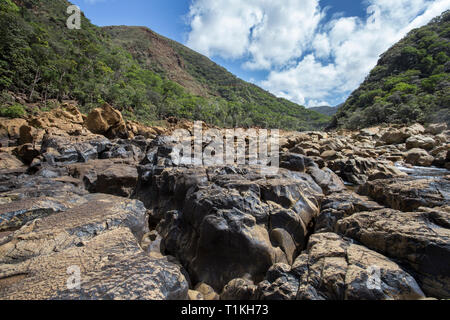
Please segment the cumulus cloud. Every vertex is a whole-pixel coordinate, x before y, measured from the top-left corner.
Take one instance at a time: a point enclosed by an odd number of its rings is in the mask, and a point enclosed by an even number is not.
[[[421,26],[450,7],[449,0],[366,0],[367,12],[366,17],[327,17],[326,8],[321,8],[319,0],[280,0],[276,1],[264,0],[193,0],[188,17],[191,29],[186,45],[210,57],[217,56],[227,59],[239,59],[243,61],[243,67],[248,69],[267,70],[270,74],[258,84],[277,95],[308,106],[339,103],[364,80],[364,78],[375,65],[380,55],[412,29]]]

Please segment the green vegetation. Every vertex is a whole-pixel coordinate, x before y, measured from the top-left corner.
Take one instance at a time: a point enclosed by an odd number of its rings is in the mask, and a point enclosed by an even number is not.
[[[77,100],[84,112],[107,102],[121,111],[126,118],[149,123],[172,116],[196,120],[202,120],[220,126],[248,126],[275,127],[298,130],[323,128],[330,118],[283,99],[278,98],[255,86],[238,79],[205,57],[177,43],[166,39],[180,61],[176,61],[189,76],[185,82],[178,82],[170,77],[175,67],[169,60],[162,68],[141,54],[148,50],[148,43],[137,37],[139,51],[129,50],[105,28],[93,26],[83,15],[81,30],[69,30],[66,26],[66,7],[71,4],[65,0],[2,0],[0,7],[0,93],[25,94],[30,102],[41,102],[46,107],[49,100]],[[191,88],[205,88],[196,91]]]
[[[15,118],[20,118],[25,116],[26,114],[26,112],[23,106],[19,104],[13,104],[13,105],[6,107],[0,108],[0,117]]]
[[[450,79],[449,75],[450,67],[450,10],[433,20],[426,26],[412,31],[402,40],[382,55],[377,65],[362,85],[356,90],[339,110],[330,127],[344,127],[355,129],[385,123],[401,123],[420,122],[425,123],[438,121],[450,123]]]

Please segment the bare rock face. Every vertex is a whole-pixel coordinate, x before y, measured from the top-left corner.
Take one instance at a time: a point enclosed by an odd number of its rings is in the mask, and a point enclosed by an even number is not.
[[[357,240],[370,249],[375,250],[397,261],[411,270],[426,294],[433,297],[449,299],[450,295],[450,215],[448,206],[441,209],[424,209],[417,212],[402,212],[390,209],[385,209],[372,212],[363,212],[355,214],[338,222],[338,228],[339,233]]]
[[[448,179],[444,177],[442,178],[417,179],[408,177],[409,178],[379,180],[368,182],[357,190],[359,194],[368,196],[380,203],[394,209],[408,212],[417,210],[420,207],[431,207],[447,205],[450,203],[450,191]]]
[[[117,160],[92,160],[86,163],[77,163],[68,166],[70,175],[81,180],[89,192],[94,193],[102,193],[125,197],[130,197],[136,187],[138,179],[138,172],[135,165],[132,165],[133,161]]]
[[[140,247],[133,233],[127,227],[119,227],[101,233],[81,246],[70,247],[60,252],[51,252],[47,255],[40,255],[21,263],[0,265],[0,299],[5,300],[14,299],[51,300],[164,300],[187,299],[188,285],[178,265],[171,262],[165,257],[153,258],[144,253]],[[68,288],[66,284],[72,284],[71,274],[77,270],[81,273],[79,287],[74,286]]]
[[[93,110],[88,116],[86,120],[85,125],[91,132],[104,135],[109,138],[128,138],[129,134],[124,120],[120,112],[109,105],[105,104],[102,108],[98,108]]]
[[[0,170],[3,169],[11,169],[20,168],[24,166],[24,164],[17,158],[10,153],[6,152],[0,152]]]
[[[312,235],[306,252],[299,256],[292,267],[281,264],[274,265],[268,272],[265,280],[258,285],[257,295],[258,299],[277,300],[380,300],[403,299],[417,299],[424,298],[424,294],[412,276],[407,273],[395,263],[384,256],[332,233],[325,233]]]
[[[71,208],[35,219],[16,231],[0,239],[0,299],[157,299],[187,299],[188,285],[179,265],[172,263],[168,257],[151,257],[143,251],[139,244],[141,238],[148,230],[146,209],[140,201],[96,194],[86,196]],[[74,266],[80,269],[81,281],[80,288],[67,288],[69,268]]]
[[[322,191],[312,178],[305,174],[281,169],[278,175],[263,175],[258,167],[215,167],[199,168],[167,167],[163,169],[151,165],[140,169],[140,181],[136,195],[153,208],[153,217],[158,225],[157,229],[163,238],[161,245],[165,254],[175,255],[187,269],[193,283],[204,282],[220,292],[229,281],[247,275],[256,282],[262,279],[271,265],[277,262],[287,262],[294,259],[297,252],[304,245],[309,226],[317,215]],[[158,156],[171,153],[157,150],[152,163],[162,163]]]

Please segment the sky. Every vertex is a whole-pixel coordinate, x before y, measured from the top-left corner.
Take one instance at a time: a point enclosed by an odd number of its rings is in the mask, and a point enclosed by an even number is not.
[[[181,43],[207,56],[239,77],[255,84],[278,96],[309,107],[325,105],[335,106],[343,102],[358,87],[378,61],[379,56],[413,29],[424,25],[450,7],[450,0],[240,0],[72,0],[94,24],[101,26],[118,25],[146,26],[158,33]]]

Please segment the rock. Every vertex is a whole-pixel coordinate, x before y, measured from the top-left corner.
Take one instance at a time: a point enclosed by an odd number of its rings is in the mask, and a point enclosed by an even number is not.
[[[46,255],[56,251],[62,251],[88,241],[102,233],[118,227],[128,227],[139,241],[148,230],[146,209],[141,202],[134,200],[129,200],[108,195],[95,194],[84,196],[81,204],[60,212],[30,222],[14,233],[11,241],[0,246],[0,263],[17,263],[41,255]],[[58,239],[56,244],[53,239]]]
[[[405,159],[406,163],[416,166],[420,166],[427,167],[431,166],[434,160],[434,158],[428,154],[425,150],[417,148],[416,148],[409,150],[405,155]]]
[[[345,181],[357,185],[361,185],[371,179],[375,179],[381,177],[385,178],[400,177],[406,176],[406,174],[387,162],[379,161],[373,159],[354,156],[353,158],[347,159],[340,159],[328,162],[329,168]]]
[[[307,167],[307,172],[322,189],[325,194],[327,195],[345,190],[346,188],[341,178],[339,177],[332,171],[328,168],[320,169],[314,166]]]
[[[40,153],[37,149],[36,150],[32,144],[24,144],[14,149],[13,153],[20,159],[21,159],[24,164],[29,165],[33,162],[34,159],[40,155]]]
[[[292,238],[297,249],[304,245],[307,228],[318,213],[319,200],[322,195],[320,187],[306,174],[280,169],[278,175],[265,176],[258,167],[243,167],[171,168],[159,169],[151,166],[151,170],[140,168],[140,181],[135,195],[144,200],[153,211],[152,219],[160,220],[157,229],[163,238],[161,245],[164,253],[176,256],[189,272],[193,283],[206,282],[218,292],[231,280],[248,275],[255,283],[261,280],[270,266],[277,262],[287,262],[286,254],[292,255],[291,245],[287,246],[288,241],[281,244],[288,253],[272,243],[269,235],[273,229],[284,229]]]
[[[414,135],[416,136],[412,136],[406,140],[406,148],[409,150],[413,149],[417,149],[432,150],[437,144],[435,140],[433,138],[420,135]]]
[[[189,290],[188,292],[189,300],[194,301],[200,301],[205,300],[203,296],[200,292],[193,290]]]
[[[238,279],[234,279],[229,282],[224,288],[220,296],[220,300],[225,300],[229,301],[236,300],[252,300],[255,298],[255,294],[257,287],[251,280],[239,278]]]
[[[405,142],[411,135],[412,134],[409,134],[404,131],[392,128],[391,128],[382,135],[381,140],[387,144],[400,144]]]
[[[319,156],[325,160],[334,160],[338,158],[337,152],[333,150],[329,150],[325,151]]]
[[[362,195],[368,196],[380,203],[391,208],[407,212],[414,211],[420,207],[432,207],[446,205],[450,203],[450,192],[448,179],[445,178],[441,179],[437,178],[423,179],[419,179],[408,177],[408,178],[380,180],[367,183],[358,189],[358,193]]]
[[[0,118],[0,132],[2,137],[5,138],[9,138],[10,140],[14,140],[18,141],[20,138],[20,128],[23,126],[27,126],[28,124],[26,120],[17,118],[16,119],[12,119]]]
[[[355,214],[338,222],[338,231],[344,235],[353,238],[369,248],[394,259],[409,268],[419,283],[422,289],[428,296],[448,299],[450,294],[450,220],[449,207],[441,209],[425,209],[418,212],[402,212],[390,209],[385,209],[372,212],[363,212]]]
[[[5,169],[15,169],[23,167],[24,165],[21,161],[11,154],[6,152],[0,152],[0,170]]]
[[[49,134],[44,136],[41,149],[41,152],[46,162],[53,166],[72,164],[78,162],[85,162],[98,158],[99,153],[104,152],[108,147],[111,144],[109,140],[102,136],[88,133],[75,136],[68,136],[65,134]]]
[[[354,192],[344,191],[339,193],[332,193],[323,200],[321,204],[321,211],[316,220],[315,227],[315,233],[334,232],[336,231],[336,225],[338,221],[355,213],[365,211],[371,211],[383,209],[384,207],[373,201],[371,201],[366,197],[358,195]]]
[[[213,300],[219,300],[220,298],[220,296],[215,292],[213,288],[208,285],[204,283],[199,283],[201,284],[196,285],[195,290],[200,293],[201,293],[204,300],[212,301]]]
[[[116,110],[106,103],[102,108],[97,108],[91,111],[87,118],[85,125],[92,133],[105,135],[107,137],[111,139],[116,138],[128,138],[129,136],[125,122],[122,117],[120,111]]]
[[[50,251],[39,255],[26,261],[0,265],[0,299],[5,300],[165,300],[188,299],[188,284],[180,270],[179,266],[171,262],[166,258],[152,258],[146,255],[139,246],[133,233],[124,225],[100,233],[88,241],[79,242],[81,246],[70,246],[59,252]],[[67,288],[77,271],[81,271],[79,288]],[[67,225],[67,237],[74,231]],[[74,223],[73,227],[80,228],[80,226]],[[43,242],[52,240],[41,238]],[[35,241],[29,237],[28,242]]]
[[[117,166],[112,166],[103,171],[99,172],[97,175],[97,181],[95,185],[95,191],[97,192],[111,194],[124,197],[130,197],[134,190],[137,184],[138,178],[138,173],[136,167],[132,166],[116,165]]]
[[[446,129],[447,131],[447,124],[445,123],[439,123],[437,124],[431,124],[427,127],[426,132],[431,134],[436,135],[443,133]]]
[[[33,143],[35,139],[36,134],[36,130],[32,127],[28,125],[24,125],[20,127],[19,132],[20,135],[19,140],[19,144],[21,145],[31,143]]]
[[[274,300],[386,300],[419,299],[424,298],[424,294],[413,277],[403,270],[395,263],[384,256],[332,233],[324,233],[311,236],[306,252],[299,256],[292,267],[280,264],[273,266],[269,271],[264,282],[260,283],[258,290],[259,298]]]

